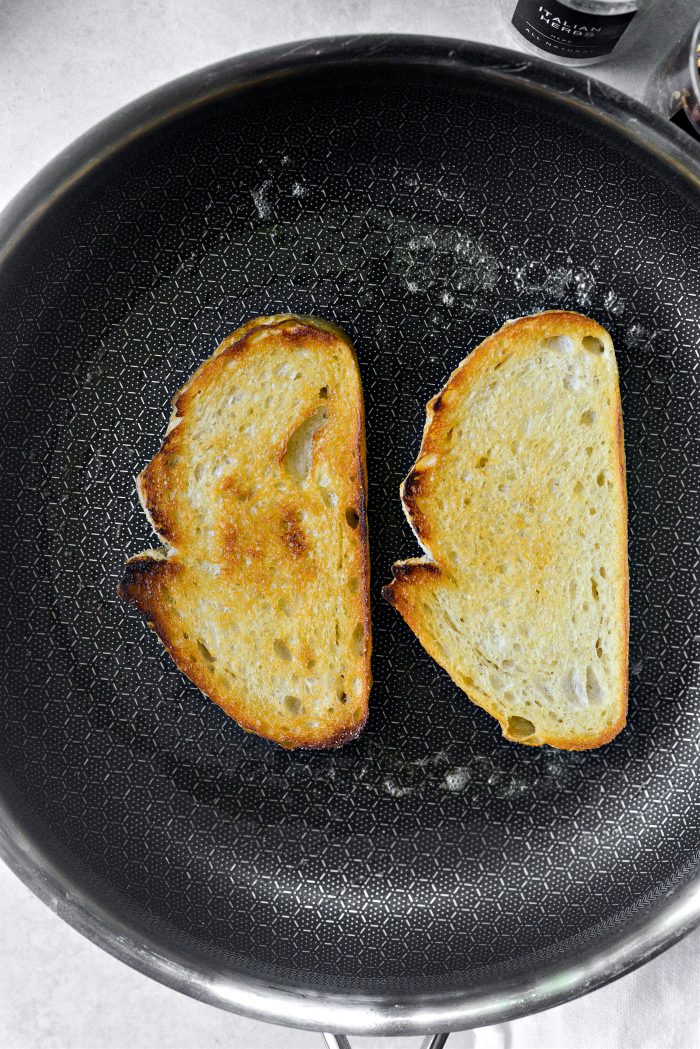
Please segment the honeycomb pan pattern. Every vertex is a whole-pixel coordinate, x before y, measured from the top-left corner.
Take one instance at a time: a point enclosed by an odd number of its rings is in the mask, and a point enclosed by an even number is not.
[[[40,227],[0,284],[2,490],[0,520],[2,793],[49,853],[138,928],[156,929],[176,948],[229,969],[328,988],[428,990],[478,984],[495,972],[524,974],[535,960],[568,953],[644,908],[694,869],[698,851],[700,448],[698,325],[700,318],[700,217],[696,206],[637,156],[545,104],[443,75],[339,72],[330,79],[242,93],[181,119],[104,164]],[[121,563],[151,539],[132,480],[160,444],[173,391],[234,327],[254,315],[288,310],[328,317],[347,330],[357,347],[366,397],[375,656],[371,719],[361,739],[336,753],[287,753],[243,733],[179,674],[150,631],[114,597]],[[588,311],[612,331],[620,368],[628,451],[632,620],[629,728],[599,753],[568,754],[507,744],[488,715],[469,705],[378,594],[393,560],[416,550],[397,498],[398,484],[417,453],[426,403],[469,349],[506,319],[549,306]]]

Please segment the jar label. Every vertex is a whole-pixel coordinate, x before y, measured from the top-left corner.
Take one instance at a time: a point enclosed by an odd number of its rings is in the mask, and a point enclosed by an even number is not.
[[[576,11],[556,0],[541,3],[537,0],[518,0],[512,19],[513,26],[530,42],[545,52],[561,57],[576,58],[588,58],[606,55],[611,52],[634,16],[635,12],[619,15],[592,14]]]

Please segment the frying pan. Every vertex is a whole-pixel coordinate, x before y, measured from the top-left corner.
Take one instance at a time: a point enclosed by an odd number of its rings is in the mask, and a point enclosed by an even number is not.
[[[322,40],[261,52],[189,75],[120,112],[57,158],[4,213],[0,232],[2,701],[0,708],[0,839],[3,856],[25,883],[82,933],[141,971],[207,1002],[274,1021],[326,1030],[391,1033],[457,1029],[512,1018],[584,993],[643,962],[686,932],[699,918],[700,789],[698,576],[700,233],[698,154],[682,134],[603,85],[507,52],[449,40],[389,36]],[[172,393],[230,330],[254,315],[285,311],[321,315],[345,327],[357,347],[366,398],[375,657],[371,720],[361,739],[333,753],[287,752],[244,733],[178,673],[152,633],[114,597],[122,560],[150,543],[149,528],[136,502],[133,477],[160,444]],[[630,518],[631,658],[629,727],[599,752],[566,753],[507,744],[488,716],[468,703],[378,595],[394,560],[418,551],[401,513],[396,487],[417,452],[426,402],[471,347],[510,317],[550,307],[582,309],[609,327],[617,346],[626,432]]]

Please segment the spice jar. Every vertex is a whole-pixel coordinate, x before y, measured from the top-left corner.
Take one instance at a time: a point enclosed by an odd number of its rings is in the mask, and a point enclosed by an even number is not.
[[[583,66],[600,62],[611,53],[639,8],[639,0],[543,0],[516,0],[505,0],[503,7],[511,33],[516,37],[520,47],[541,56],[573,66]]]

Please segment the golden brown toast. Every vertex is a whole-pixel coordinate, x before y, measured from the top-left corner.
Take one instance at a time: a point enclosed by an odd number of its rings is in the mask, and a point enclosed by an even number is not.
[[[573,750],[596,747],[611,740],[625,725],[628,677],[628,605],[627,512],[622,421],[617,368],[612,340],[599,324],[574,312],[551,311],[509,322],[466,357],[427,408],[427,420],[418,459],[400,488],[406,516],[427,556],[396,563],[393,582],[383,590],[428,651],[472,701],[496,718],[508,740]]]
[[[367,718],[371,653],[364,413],[360,376],[354,350],[342,331],[320,320],[285,315],[252,320],[228,337],[173,398],[173,411],[163,445],[136,481],[141,503],[163,546],[129,559],[117,592],[138,608],[161,639],[179,668],[245,729],[288,747],[336,747],[358,735]]]

